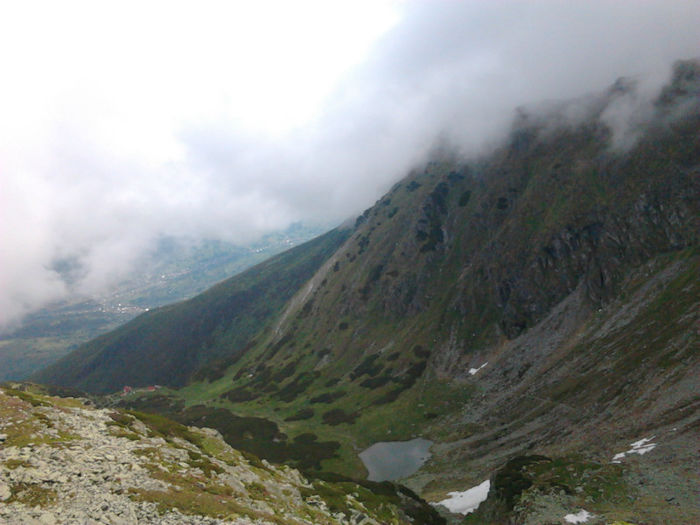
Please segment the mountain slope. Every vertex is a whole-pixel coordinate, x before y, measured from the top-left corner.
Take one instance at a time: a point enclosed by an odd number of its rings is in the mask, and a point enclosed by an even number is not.
[[[634,140],[619,141],[606,118],[635,93],[625,81],[588,100],[553,106],[546,112],[521,112],[505,145],[483,158],[467,162],[445,152],[410,174],[359,218],[349,238],[325,260],[244,353],[229,361],[213,362],[192,382],[178,391],[123,398],[122,403],[169,414],[186,423],[205,421],[220,430],[229,444],[299,466],[305,460],[299,449],[318,460],[305,468],[361,476],[366,472],[356,453],[375,442],[425,436],[436,442],[428,464],[405,482],[425,497],[439,502],[448,491],[463,490],[491,477],[493,487],[476,523],[560,523],[564,515],[581,507],[610,521],[690,523],[700,520],[690,487],[700,480],[687,467],[694,457],[700,419],[697,395],[700,250],[700,62],[677,63],[672,80],[656,102],[652,119],[634,129]],[[616,464],[611,459],[634,442],[658,436],[658,448]]]
[[[408,482],[425,496],[439,500],[447,491],[477,485],[515,457],[534,452],[557,458],[576,469],[583,449],[591,473],[629,443],[654,434],[663,435],[666,449],[680,459],[662,469],[680,488],[698,429],[697,380],[699,369],[697,322],[700,305],[698,240],[700,209],[700,112],[698,108],[700,66],[679,63],[675,78],[656,104],[656,115],[627,150],[612,149],[612,133],[601,117],[620,95],[615,88],[601,95],[594,113],[578,123],[557,122],[558,115],[520,117],[507,144],[489,157],[467,164],[440,157],[409,176],[361,216],[351,237],[324,265],[287,306],[279,321],[219,380],[193,384],[175,396],[272,419],[290,436],[309,431],[342,444],[339,457],[323,462],[325,467],[359,475],[363,469],[352,452],[377,441],[426,435],[439,443],[429,464]],[[649,454],[645,463],[631,463],[620,470],[620,491],[590,507],[622,518],[631,498],[644,498],[633,519],[683,523],[694,521],[692,494],[679,488],[672,497],[686,506],[682,512],[674,507],[659,508],[664,490],[642,495],[632,487],[635,476],[649,476],[665,462]],[[569,497],[567,505],[583,504],[586,498]],[[517,502],[510,499],[500,511],[509,513]]]
[[[119,328],[84,345],[52,366],[34,375],[36,381],[69,386],[92,392],[111,392],[128,385],[162,384],[172,386],[182,386],[195,370],[210,361],[223,357],[232,358],[242,351],[248,341],[275,316],[284,304],[346,238],[347,231],[334,230],[313,240],[272,258],[215,286],[192,299],[147,312]]]
[[[523,125],[513,133],[511,143],[484,162],[465,166],[439,160],[407,178],[361,217],[354,233],[289,304],[275,328],[236,366],[258,371],[287,365],[293,358],[296,371],[275,385],[281,388],[313,370],[323,371],[323,377],[310,380],[312,385],[335,378],[344,383],[358,383],[362,370],[349,377],[348,372],[370,357],[386,370],[391,347],[400,351],[384,385],[390,385],[412,367],[431,370],[437,377],[454,378],[464,376],[464,367],[486,350],[497,348],[534,327],[571,294],[580,293],[585,308],[592,311],[612,301],[627,273],[658,256],[698,245],[698,116],[696,112],[667,129],[655,128],[630,151],[617,154],[608,148],[610,133],[600,121],[590,120],[577,127],[559,129],[540,138],[538,126]]]

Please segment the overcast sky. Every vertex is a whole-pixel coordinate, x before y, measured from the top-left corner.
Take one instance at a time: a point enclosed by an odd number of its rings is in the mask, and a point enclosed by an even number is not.
[[[516,106],[546,99],[563,99],[603,89],[621,75],[633,76],[658,87],[675,59],[700,56],[700,1],[427,1],[423,2],[339,1],[106,2],[92,1],[3,2],[0,15],[0,329],[49,302],[74,293],[99,294],[129,272],[138,256],[161,234],[244,242],[298,220],[332,225],[367,208],[429,150],[438,136],[449,137],[468,154],[497,139],[507,128]],[[68,257],[83,266],[83,278],[69,288],[51,268],[55,261]]]

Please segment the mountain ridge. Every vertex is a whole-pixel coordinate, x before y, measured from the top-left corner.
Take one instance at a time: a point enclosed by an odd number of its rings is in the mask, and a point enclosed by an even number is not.
[[[301,461],[292,444],[304,443],[321,459],[315,469],[359,476],[366,473],[355,452],[375,442],[424,436],[435,442],[433,456],[421,470],[403,481],[424,497],[438,502],[450,491],[493,480],[488,501],[469,520],[478,523],[541,523],[557,519],[547,513],[583,507],[609,520],[685,523],[700,519],[686,485],[698,476],[688,473],[684,461],[691,461],[700,420],[696,389],[700,363],[698,352],[700,192],[700,61],[677,62],[671,81],[654,104],[654,115],[622,149],[615,147],[615,131],[605,122],[605,114],[621,97],[633,94],[633,86],[602,92],[585,119],[567,120],[565,105],[544,119],[521,112],[505,145],[480,159],[465,162],[452,155],[437,156],[407,176],[360,216],[351,232],[295,290],[245,351],[228,360],[211,361],[182,389],[125,398],[119,403],[162,412],[187,423],[206,420],[232,445],[264,454],[287,450],[292,466]],[[654,434],[667,439],[658,448],[681,459],[668,462],[654,453],[610,466],[621,447]],[[271,429],[267,437],[249,428],[254,439],[231,423],[242,418]],[[598,487],[581,481],[602,473]],[[668,496],[680,503],[683,509],[663,503]],[[638,479],[648,479],[651,489],[639,488]]]

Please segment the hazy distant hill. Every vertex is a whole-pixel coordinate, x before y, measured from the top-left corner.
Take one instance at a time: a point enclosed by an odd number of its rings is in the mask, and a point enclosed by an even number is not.
[[[317,238],[269,259],[213,287],[190,300],[151,310],[115,330],[84,345],[33,377],[37,381],[67,385],[93,392],[112,392],[126,385],[140,386],[154,384],[182,386],[196,369],[213,360],[232,357],[241,352],[250,339],[276,316],[284,304],[336,249],[345,239],[349,232],[341,230],[334,230]]]
[[[0,335],[0,380],[20,380],[49,365],[90,339],[114,329],[148,309],[188,298],[225,279],[278,253],[320,234],[323,230],[295,224],[285,231],[268,234],[256,242],[243,246],[212,240],[197,241],[169,238],[160,239],[152,254],[145,255],[133,273],[110,292],[98,299],[75,298],[56,304],[29,315],[20,327]],[[67,261],[63,261],[55,267],[69,283],[80,270]]]
[[[192,300],[139,318],[126,328],[95,340],[39,376],[41,380],[103,392],[117,387],[124,371],[133,370],[136,384],[167,377],[171,384],[182,384],[204,355],[225,358],[202,367],[190,385],[176,392],[124,399],[125,403],[170,414],[184,421],[218,427],[231,445],[296,465],[315,456],[318,468],[360,476],[364,471],[355,452],[377,441],[425,436],[437,442],[433,459],[406,483],[433,501],[491,478],[490,498],[470,520],[474,523],[559,523],[567,512],[583,508],[609,521],[688,523],[700,521],[693,490],[699,475],[687,472],[696,448],[700,418],[698,409],[700,280],[700,62],[677,63],[672,80],[656,102],[650,120],[640,122],[620,143],[605,119],[634,88],[624,81],[585,102],[584,117],[563,103],[543,113],[521,112],[506,143],[490,155],[468,162],[444,152],[407,176],[359,218],[347,240],[337,232],[313,241],[320,254],[301,276],[294,265],[301,248],[277,257],[265,281],[267,288],[284,282],[286,296],[234,343],[224,320],[232,318],[227,308],[240,289],[219,286]],[[656,439],[657,449],[613,463],[611,458],[642,438]],[[243,340],[264,326],[242,353]]]

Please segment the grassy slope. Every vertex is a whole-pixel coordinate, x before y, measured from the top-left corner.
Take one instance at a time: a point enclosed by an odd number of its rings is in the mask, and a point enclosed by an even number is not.
[[[322,468],[355,475],[363,473],[355,452],[379,439],[404,439],[423,434],[439,442],[432,462],[409,482],[427,496],[439,498],[448,490],[463,489],[480,482],[513,457],[534,452],[563,457],[583,451],[585,463],[607,461],[625,443],[645,436],[640,434],[676,424],[681,441],[696,429],[697,402],[691,380],[698,366],[696,329],[698,253],[698,167],[700,163],[700,117],[691,114],[686,120],[652,134],[627,153],[614,154],[607,149],[608,132],[599,122],[565,129],[538,139],[536,126],[518,129],[509,145],[482,162],[464,166],[440,158],[407,177],[361,217],[354,232],[286,306],[283,314],[237,362],[210,366],[206,377],[171,395],[194,413],[201,413],[203,404],[220,414],[263,417],[277,425],[268,442],[294,443],[296,438],[341,444],[336,456],[322,460]],[[230,439],[264,448],[264,441],[232,429]],[[486,362],[490,365],[473,377],[467,371]],[[624,508],[615,495],[608,513]],[[179,410],[178,402],[166,400],[162,407]],[[656,505],[657,492],[639,515]]]
[[[316,239],[281,254],[215,286],[190,300],[163,307],[144,314],[121,327],[84,345],[52,366],[34,376],[37,381],[74,387],[93,392],[110,392],[120,389],[124,384],[136,385],[160,384],[178,386],[183,385],[195,370],[210,361],[223,357],[230,357],[242,351],[248,341],[275,316],[287,300],[308,279],[347,236],[346,232],[334,230]]]
[[[698,118],[692,117],[671,129],[660,132],[625,154],[613,155],[605,148],[606,130],[600,127],[566,130],[546,141],[515,142],[486,162],[465,167],[445,161],[433,162],[395,187],[360,219],[354,233],[288,306],[281,321],[219,380],[198,382],[177,393],[188,405],[205,404],[274,421],[290,440],[307,432],[342,445],[335,457],[323,461],[323,468],[360,476],[364,470],[354,454],[373,441],[425,435],[442,442],[432,463],[410,483],[434,499],[451,490],[476,484],[512,457],[532,450],[565,457],[583,450],[594,464],[631,440],[673,421],[682,423],[683,437],[692,431],[693,397],[688,382],[697,366],[697,287],[691,277],[697,275],[698,158]],[[626,503],[617,496],[597,508],[619,514]],[[492,364],[473,378],[465,372],[487,361]],[[634,293],[653,281],[654,286],[639,297]]]
[[[602,469],[615,478],[618,485],[613,494],[587,502],[587,494],[574,491],[583,481],[572,479],[562,481],[565,488],[547,485],[553,475],[547,467],[532,478],[543,495],[567,494],[551,503],[557,508],[583,508],[608,517],[636,522],[691,523],[699,518],[690,487],[698,482],[697,474],[688,470],[699,422],[698,397],[693,386],[700,371],[697,349],[700,341],[695,327],[699,319],[700,287],[696,278],[700,269],[700,255],[695,248],[657,257],[627,274],[618,298],[569,327],[560,326],[557,345],[551,345],[558,325],[565,325],[568,312],[558,311],[544,322],[545,326],[508,343],[499,356],[489,356],[489,366],[470,381],[482,394],[452,418],[435,421],[434,429],[448,444],[442,445],[435,461],[419,481],[424,494],[440,495],[457,485],[469,487],[494,474],[507,460],[526,454],[541,454],[564,461],[570,470],[582,468],[591,476]],[[655,435],[658,448],[648,455],[628,458],[619,467],[610,463],[614,454],[629,449],[630,442]],[[490,523],[486,509],[473,523]],[[469,471],[455,469],[454,465],[469,465]],[[646,478],[647,487],[639,487],[638,478]],[[542,512],[533,502],[528,511]],[[524,510],[517,523],[526,523]],[[541,517],[531,523],[555,519]],[[676,499],[671,507],[664,498]]]

